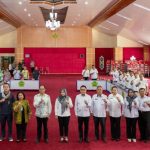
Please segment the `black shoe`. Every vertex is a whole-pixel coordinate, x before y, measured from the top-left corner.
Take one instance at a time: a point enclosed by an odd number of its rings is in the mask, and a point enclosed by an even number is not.
[[[89,143],[89,141],[87,137],[84,141],[86,142],[84,143]]]
[[[107,143],[107,139],[106,138],[102,138],[102,141],[105,143]]]
[[[36,144],[40,143],[40,140],[38,139],[36,139],[35,143],[36,141]]]
[[[27,142],[27,139],[25,138],[24,137],[23,142]]]
[[[83,138],[79,138],[79,143],[82,143],[83,142]]]
[[[17,139],[16,142],[19,143],[20,141],[20,139]]]
[[[49,143],[48,139],[45,139],[44,142],[48,144]]]

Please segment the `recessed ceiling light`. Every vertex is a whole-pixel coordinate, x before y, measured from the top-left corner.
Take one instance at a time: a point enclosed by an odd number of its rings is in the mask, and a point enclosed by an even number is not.
[[[86,2],[83,4],[88,5],[88,1],[84,1]]]
[[[145,45],[149,45],[149,44],[144,42],[140,40],[138,42]]]
[[[99,26],[99,27],[107,30],[111,30],[110,29],[104,26],[100,25]]]
[[[19,1],[18,4],[21,5],[22,5],[22,1]]]
[[[137,3],[133,3],[134,6],[141,8],[147,11],[150,11],[150,8],[144,6]]]
[[[125,19],[131,21],[132,19],[123,15],[119,13],[117,14],[116,15]]]
[[[25,7],[24,9],[25,13],[27,10]]]
[[[31,15],[32,14],[28,13],[28,16],[31,17]]]
[[[119,26],[119,25],[113,22],[107,20],[106,22],[107,22],[115,26]]]

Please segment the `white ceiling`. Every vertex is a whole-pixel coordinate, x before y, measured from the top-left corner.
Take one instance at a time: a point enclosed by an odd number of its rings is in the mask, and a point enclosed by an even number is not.
[[[2,35],[12,31],[16,30],[16,28],[9,24],[0,19],[0,35]]]
[[[97,29],[105,33],[112,35],[120,35],[133,40],[143,42],[149,44],[150,44],[150,11],[150,0],[137,0],[137,1],[119,12],[119,14],[117,14],[111,17],[106,21],[95,27]],[[64,25],[85,25],[90,21],[101,11],[110,3],[114,0],[77,0],[77,4],[63,4],[55,7],[56,9],[58,8],[62,8],[66,6],[69,6],[68,12],[66,18],[66,20]],[[12,12],[18,17],[26,24],[32,26],[45,26],[44,20],[40,8],[39,10],[39,6],[49,9],[52,7],[50,5],[40,4],[31,4],[30,5],[29,0],[0,0],[6,7],[6,8]],[[7,29],[15,30],[11,28],[13,27],[8,28],[8,23],[6,26],[4,22],[0,22],[0,34],[5,33],[3,32],[10,31]],[[121,15],[128,17],[128,20],[120,16]],[[18,1],[22,1],[22,5],[19,5]],[[139,8],[142,6],[146,7],[148,9]],[[85,5],[85,1],[87,1],[89,5]],[[139,5],[141,6],[137,7],[137,3]],[[25,8],[28,11],[24,11]],[[28,16],[29,13],[32,16]],[[115,24],[111,24],[111,22],[113,23]]]
[[[125,37],[136,41],[142,44],[142,43],[149,44],[150,46],[150,0],[138,0],[131,4],[130,5],[122,10],[117,14],[116,14],[96,27],[99,30],[105,33],[111,34],[114,35],[120,35]],[[112,23],[118,24],[116,25],[110,24]],[[126,19],[122,17],[127,17],[127,19]],[[142,8],[144,7],[145,9]],[[138,6],[140,7],[137,7]]]

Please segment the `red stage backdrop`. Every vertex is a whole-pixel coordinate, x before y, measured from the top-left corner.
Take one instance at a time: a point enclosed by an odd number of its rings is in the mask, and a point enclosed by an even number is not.
[[[114,60],[114,53],[113,48],[96,48],[95,51],[95,63],[96,67],[98,70],[100,74],[106,74],[106,61],[109,60]],[[102,58],[103,56],[104,60],[104,69],[100,69],[100,65],[99,62],[100,56]]]
[[[123,60],[125,61],[126,60],[130,60],[131,55],[132,56],[136,57],[136,60],[143,60],[144,58],[144,49],[141,47],[135,48],[131,47],[133,48],[123,48]]]
[[[29,67],[30,61],[33,60],[34,60],[36,65],[40,68],[42,68],[48,70],[49,73],[81,73],[82,70],[86,64],[86,49],[84,48],[24,48],[24,58],[26,66]]]
[[[0,48],[0,53],[14,53],[15,52],[15,48]]]

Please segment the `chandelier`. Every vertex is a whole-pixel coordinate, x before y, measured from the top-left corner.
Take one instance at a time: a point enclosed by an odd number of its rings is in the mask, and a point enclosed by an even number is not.
[[[57,18],[58,14],[54,12],[54,5],[52,8],[52,12],[49,13],[49,15],[50,19],[47,21],[46,22],[46,28],[47,28],[53,31],[59,28],[60,28],[60,21],[57,21]]]

